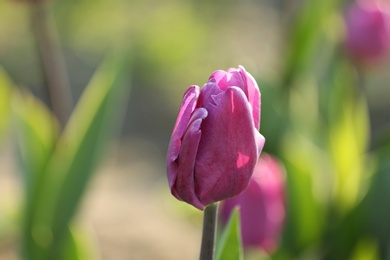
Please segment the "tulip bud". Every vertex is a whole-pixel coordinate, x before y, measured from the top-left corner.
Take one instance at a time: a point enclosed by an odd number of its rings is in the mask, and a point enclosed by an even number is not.
[[[237,69],[221,70],[215,72],[210,76],[209,80],[200,90],[198,86],[190,86],[184,95],[177,120],[170,141],[167,154],[167,174],[171,192],[177,199],[184,201],[201,210],[209,204],[235,196],[242,192],[247,186],[252,175],[254,167],[263,147],[265,139],[259,132],[260,122],[260,91],[254,78],[241,66]]]
[[[281,232],[285,216],[284,189],[284,173],[277,160],[269,155],[263,154],[259,159],[254,171],[251,181],[247,189],[239,195],[223,202],[221,206],[221,216],[222,222],[226,224],[233,209],[238,206],[240,217],[241,230],[243,243],[245,247],[254,247],[261,248],[270,254],[277,248],[278,237]]]
[[[386,2],[379,0],[358,0],[351,5],[347,11],[345,19],[346,25],[346,45],[347,51],[353,60],[360,64],[365,64],[374,62],[379,60],[385,56],[390,46],[390,7]]]

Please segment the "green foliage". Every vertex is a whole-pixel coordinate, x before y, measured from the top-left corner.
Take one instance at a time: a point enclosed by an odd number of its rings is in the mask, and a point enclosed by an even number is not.
[[[371,235],[377,238],[379,250],[380,259],[389,259],[390,255],[389,244],[390,246],[390,225],[389,221],[390,215],[390,207],[387,195],[389,191],[390,181],[390,142],[386,141],[374,151],[378,154],[378,160],[377,164],[378,166],[373,177],[372,186],[368,193],[366,203],[366,211],[368,226],[371,232]]]
[[[52,152],[42,153],[39,158],[33,158],[38,165],[33,165],[28,161],[32,156],[27,156],[25,162],[32,170],[30,178],[36,179],[31,186],[31,194],[27,199],[24,233],[25,242],[24,247],[26,259],[52,259],[62,254],[63,250],[63,243],[68,233],[68,226],[76,210],[88,182],[107,144],[107,140],[114,130],[113,126],[119,117],[121,108],[125,97],[128,90],[119,82],[123,64],[117,60],[109,60],[97,72],[87,87],[63,133],[59,138]],[[20,116],[21,123],[19,127],[24,135],[20,139],[22,153],[33,153],[34,150],[22,149],[29,146],[29,142],[39,143],[41,138],[45,141],[50,135],[31,134],[31,129],[36,125],[28,121],[29,117]],[[52,126],[54,122],[47,117],[41,117],[42,121],[36,121],[45,126]],[[46,151],[42,147],[33,147]],[[17,106],[23,108],[23,103]]]
[[[320,44],[319,40],[324,33],[325,25],[328,21],[327,20],[338,7],[340,0],[320,0],[318,1],[305,1],[302,5],[302,7],[296,17],[291,28],[291,33],[287,48],[288,53],[283,81],[283,87],[287,88],[291,87],[290,83],[293,83],[294,79],[302,74],[313,72],[313,63],[318,56],[318,47]]]
[[[19,141],[20,163],[27,191],[28,197],[29,198],[33,197],[33,189],[37,188],[42,177],[43,172],[54,148],[59,134],[59,127],[57,121],[45,105],[33,96],[30,92],[26,91],[19,92],[14,90],[12,101],[14,118],[14,124],[16,132],[16,135]]]
[[[75,260],[94,259],[98,259],[98,257],[96,249],[92,247],[88,237],[79,229],[73,227],[69,227],[64,241],[63,250],[64,254],[60,256],[62,258],[59,260]]]
[[[5,73],[1,67],[0,68],[0,142],[9,124],[10,110],[10,101],[12,86],[13,85],[7,74]]]
[[[287,192],[286,196],[287,202],[287,221],[284,235],[282,236],[284,245],[292,252],[296,253],[307,247],[314,245],[321,235],[323,229],[324,219],[323,198],[327,196],[327,183],[326,176],[322,175],[324,170],[326,171],[325,163],[321,161],[323,154],[321,150],[305,137],[298,134],[290,134],[284,139],[283,160],[286,168],[287,176]]]
[[[240,220],[239,211],[236,207],[230,216],[229,220],[222,234],[217,247],[215,260],[243,260],[243,247],[241,239],[241,235]]]

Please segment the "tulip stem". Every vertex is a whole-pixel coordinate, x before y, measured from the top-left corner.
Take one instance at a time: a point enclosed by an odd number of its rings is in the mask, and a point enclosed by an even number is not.
[[[217,211],[218,207],[218,203],[213,203],[205,208],[204,212],[203,229],[201,248],[200,256],[200,260],[213,260],[214,258],[215,245],[216,235]]]

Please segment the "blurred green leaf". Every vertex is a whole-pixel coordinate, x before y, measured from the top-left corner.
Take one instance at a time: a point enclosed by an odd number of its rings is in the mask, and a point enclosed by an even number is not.
[[[278,152],[282,138],[288,128],[289,122],[288,114],[285,111],[283,102],[275,102],[275,100],[280,100],[282,95],[280,88],[274,85],[271,85],[261,79],[257,78],[258,85],[261,86],[261,93],[262,97],[261,104],[261,125],[260,130],[262,134],[266,137],[266,143],[264,149],[267,152],[273,154],[278,154]]]
[[[41,188],[37,197],[32,203],[34,210],[33,214],[28,217],[32,219],[29,229],[30,238],[34,245],[31,259],[52,259],[60,255],[63,249],[62,245],[64,241],[69,223],[76,211],[80,199],[91,176],[99,161],[110,136],[117,126],[128,90],[123,84],[119,84],[124,67],[124,61],[116,56],[103,64],[96,73],[84,92],[61,137],[40,181]]]
[[[59,129],[57,121],[44,104],[43,104],[28,91],[24,91],[20,92],[15,90],[12,96],[12,108],[14,116],[14,125],[19,147],[18,151],[20,164],[25,188],[25,199],[23,231],[23,248],[28,256],[33,246],[31,239],[31,226],[33,221],[31,217],[35,209],[34,201],[37,199],[42,188],[42,182],[44,170],[52,154],[59,133]]]
[[[34,97],[31,93],[26,90],[20,92],[15,90],[13,94],[12,103],[14,118],[14,124],[15,130],[18,140],[19,147],[20,161],[24,178],[29,196],[34,196],[29,192],[32,192],[33,187],[38,189],[38,184],[41,177],[40,177],[48,161],[55,146],[59,133],[59,128],[58,123],[55,118],[44,104]]]
[[[318,58],[316,54],[319,50],[318,46],[319,44],[320,36],[325,33],[323,29],[327,29],[324,25],[336,10],[341,0],[319,0],[317,1],[303,1],[301,10],[296,16],[296,18],[291,29],[290,41],[288,41],[288,51],[283,86],[288,88],[296,76],[309,68],[313,70],[313,57]]]
[[[79,251],[79,244],[76,240],[75,236],[74,235],[69,228],[68,231],[66,235],[65,234],[64,245],[64,251],[63,249],[64,254],[61,256],[58,257],[62,259],[63,260],[81,260],[86,258],[81,258]]]
[[[5,131],[9,124],[9,120],[11,111],[10,106],[11,93],[13,84],[11,80],[3,69],[0,66],[0,142],[2,138]]]
[[[339,111],[341,115],[340,121],[331,125],[329,134],[330,144],[330,149],[336,173],[335,191],[336,199],[340,204],[340,208],[345,210],[354,205],[359,197],[361,197],[360,191],[365,172],[365,154],[367,147],[369,135],[369,130],[368,111],[367,106],[362,98],[355,104],[346,100],[345,99],[343,111]]]
[[[91,242],[89,238],[80,230],[76,228],[72,227],[73,228],[68,228],[67,233],[65,239],[63,253],[60,260],[80,260],[97,259],[101,258],[97,255],[97,250],[91,246]]]
[[[357,200],[363,197],[365,188],[364,183],[369,171],[368,163],[365,157],[367,152],[370,132],[370,127],[368,109],[364,96],[359,93],[357,75],[348,64],[342,61],[335,65],[336,69],[334,73],[334,83],[330,86],[329,111],[329,151],[331,155],[335,173],[335,196],[339,210],[344,211],[348,210],[356,204]]]
[[[380,259],[377,254],[377,244],[371,239],[366,239],[368,238],[360,240],[356,247],[351,259],[358,260],[373,260]]]
[[[387,199],[389,194],[390,180],[390,142],[387,142],[375,151],[378,156],[378,166],[374,175],[373,178],[372,184],[367,195],[366,208],[366,213],[368,217],[368,222],[371,233],[376,239],[378,242],[380,259],[390,259],[390,206]]]
[[[342,259],[354,259],[356,258],[351,258],[358,245],[359,241],[367,238],[367,231],[366,204],[363,200],[348,212],[340,216],[331,210],[327,217],[326,229],[324,238],[322,242],[323,250],[323,260]]]
[[[294,256],[306,248],[307,249],[316,244],[321,236],[323,229],[326,199],[329,195],[330,183],[326,157],[322,150],[317,147],[306,137],[290,131],[283,141],[282,154],[283,162],[286,168],[287,176],[287,216],[285,229],[282,236],[283,240],[283,247],[287,248]]]
[[[233,211],[225,228],[218,244],[216,252],[216,260],[239,260],[243,259],[243,253],[241,235],[240,220],[239,211],[236,207]]]

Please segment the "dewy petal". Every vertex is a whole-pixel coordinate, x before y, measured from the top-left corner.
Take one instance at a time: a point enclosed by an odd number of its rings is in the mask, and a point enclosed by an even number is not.
[[[244,67],[240,65],[238,70],[242,77],[244,81],[244,85],[243,83],[244,88],[243,90],[252,106],[252,111],[254,123],[258,131],[260,127],[260,116],[261,110],[260,112],[261,104],[261,96],[259,88],[255,80],[251,74],[246,71]]]
[[[178,173],[177,157],[178,158],[181,146],[181,140],[188,125],[191,115],[195,108],[197,99],[199,95],[199,86],[190,86],[184,94],[174,129],[169,143],[167,155],[167,175],[170,188],[173,186]]]
[[[199,145],[198,154],[195,167],[195,190],[201,202],[205,205],[234,196],[238,194],[247,187],[255,165],[257,160],[258,150],[254,133],[254,127],[251,108],[243,91],[236,87],[230,87],[226,91],[212,97],[215,103],[211,102],[206,105],[208,116],[204,121],[202,125],[202,138]]]
[[[196,157],[198,151],[198,147],[201,137],[201,131],[200,129],[203,119],[207,117],[207,110],[203,108],[199,108],[193,112],[193,118],[191,118],[190,123],[185,133],[183,138],[179,156],[178,161],[178,173],[176,178],[175,183],[171,190],[172,194],[180,200],[183,200],[201,210],[206,206],[200,201],[195,193],[194,172]]]

